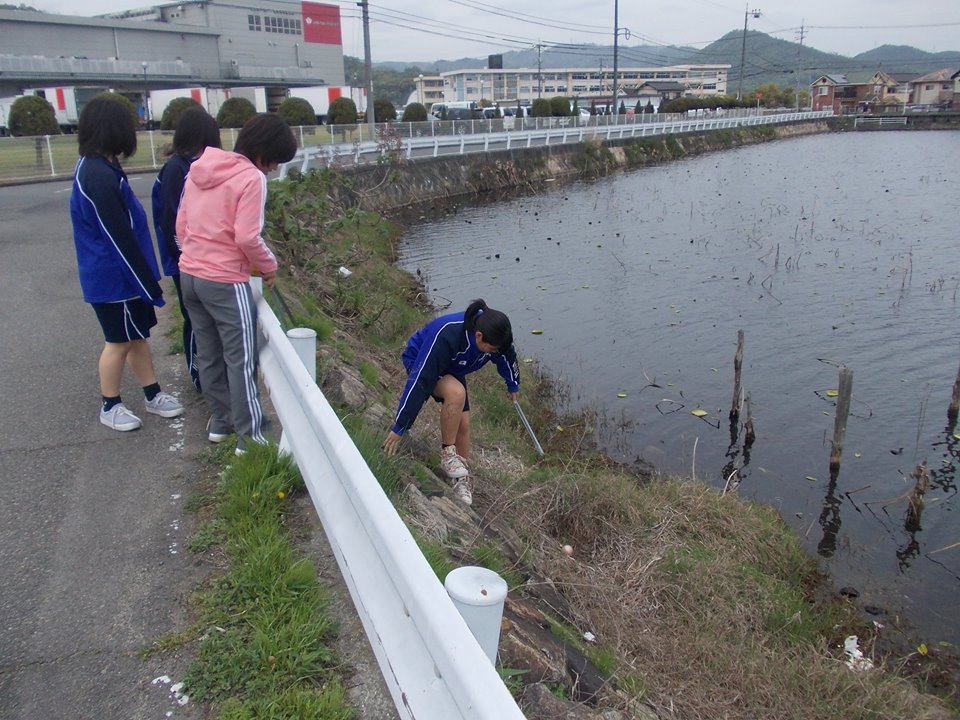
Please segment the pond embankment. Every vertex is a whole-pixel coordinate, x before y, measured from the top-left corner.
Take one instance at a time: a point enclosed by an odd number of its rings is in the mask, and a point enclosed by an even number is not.
[[[534,188],[545,182],[562,179],[595,178],[619,169],[636,168],[711,152],[803,135],[830,132],[834,129],[832,120],[751,127],[695,133],[615,140],[607,142],[595,141],[560,146],[518,149],[463,156],[407,160],[397,156],[391,162],[360,168],[352,174],[352,183],[342,189],[347,195],[336,199],[370,210],[382,212],[460,196],[501,191],[517,188]]]

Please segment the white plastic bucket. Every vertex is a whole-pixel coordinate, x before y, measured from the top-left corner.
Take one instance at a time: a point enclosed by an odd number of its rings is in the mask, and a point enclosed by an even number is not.
[[[466,566],[451,571],[447,576],[444,583],[446,591],[484,652],[494,665],[496,662],[503,609],[508,588],[505,580],[496,573],[488,569],[475,566]]]

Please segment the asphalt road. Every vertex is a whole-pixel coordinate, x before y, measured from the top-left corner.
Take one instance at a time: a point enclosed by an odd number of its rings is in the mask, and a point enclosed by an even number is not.
[[[137,653],[162,635],[188,626],[187,599],[206,571],[182,549],[192,527],[183,505],[195,490],[198,454],[205,445],[206,409],[187,378],[181,355],[171,357],[163,330],[176,297],[168,280],[163,284],[169,299],[151,341],[160,384],[186,403],[185,417],[171,420],[140,412],[145,427],[129,434],[113,431],[98,423],[97,360],[103,340],[96,318],[80,293],[68,208],[69,182],[0,188],[0,396],[4,404],[0,420],[0,718],[4,720],[199,718],[203,713],[194,703],[180,704],[170,689],[185,670],[185,660],[175,653],[143,658]],[[125,372],[123,399],[135,411],[142,409],[142,394],[130,371]],[[130,182],[143,201],[148,197],[153,174],[133,176]]]

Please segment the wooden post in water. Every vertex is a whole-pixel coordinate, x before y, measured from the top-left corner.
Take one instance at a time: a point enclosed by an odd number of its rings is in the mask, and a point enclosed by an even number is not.
[[[835,472],[839,469],[840,461],[852,394],[853,370],[841,365],[839,372],[838,398],[836,408],[835,424],[830,461],[830,472]]]
[[[960,411],[960,369],[958,369],[958,374],[953,387],[952,396],[948,411],[948,418],[951,423],[952,424],[956,422]]]
[[[732,420],[739,418],[739,413],[741,389],[741,375],[744,340],[744,331],[739,329],[737,335],[737,348],[734,360],[734,369],[735,373],[734,382],[734,388],[731,409],[728,417]]]
[[[755,440],[755,434],[752,414],[750,393],[748,392],[745,397],[745,406],[747,418],[744,425],[745,430],[744,443],[745,448],[750,448]]]

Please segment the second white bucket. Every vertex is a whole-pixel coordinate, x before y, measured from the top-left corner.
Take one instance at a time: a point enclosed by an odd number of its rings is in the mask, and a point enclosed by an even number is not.
[[[445,589],[484,652],[490,660],[492,664],[496,663],[503,609],[508,589],[507,584],[497,573],[485,568],[474,566],[468,566],[454,569],[447,575],[444,583]]]

